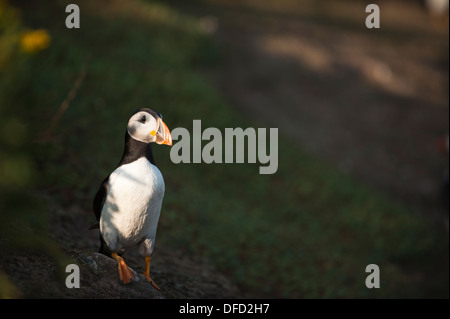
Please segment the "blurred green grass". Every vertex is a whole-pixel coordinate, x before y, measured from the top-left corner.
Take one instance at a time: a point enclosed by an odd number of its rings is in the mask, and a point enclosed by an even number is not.
[[[388,199],[338,172],[336,168],[305,153],[286,136],[280,136],[278,173],[270,176],[258,175],[258,165],[236,164],[172,164],[169,158],[169,148],[153,146],[156,160],[166,180],[166,193],[157,240],[206,257],[248,295],[262,297],[305,298],[397,298],[448,297],[448,240],[446,233],[421,216],[414,215],[403,206]],[[27,125],[28,142],[26,146],[29,158],[33,158],[36,177],[32,186],[53,194],[54,201],[65,201],[58,194],[67,189],[73,196],[63,204],[69,205],[74,201],[88,211],[99,183],[118,163],[122,150],[125,125],[130,112],[139,107],[150,107],[162,113],[169,128],[181,127],[192,128],[192,119],[201,119],[203,128],[249,127],[259,125],[242,118],[197,70],[219,62],[221,52],[213,38],[203,32],[197,20],[182,14],[161,2],[133,0],[129,1],[79,1],[82,14],[81,30],[69,30],[64,27],[65,15],[65,1],[53,1],[21,4],[24,24],[46,29],[51,37],[51,46],[33,57],[26,67],[9,68],[2,76],[13,90],[0,94],[0,105],[13,106],[13,110]],[[85,63],[87,73],[75,97],[47,140],[30,141],[48,128],[50,120],[66,97]],[[365,266],[372,263],[380,265],[382,289],[370,290],[365,287]],[[49,213],[38,216],[44,221]]]

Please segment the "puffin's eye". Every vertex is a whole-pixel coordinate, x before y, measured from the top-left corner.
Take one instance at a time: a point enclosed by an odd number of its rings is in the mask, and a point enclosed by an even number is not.
[[[144,114],[139,120],[139,122],[144,123],[146,122],[146,117]]]

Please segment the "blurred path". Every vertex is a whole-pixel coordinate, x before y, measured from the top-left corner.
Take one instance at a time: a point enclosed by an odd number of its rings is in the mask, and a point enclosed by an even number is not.
[[[439,191],[443,172],[448,163],[448,157],[439,153],[436,141],[449,130],[448,85],[448,27],[437,28],[418,2],[406,1],[390,1],[381,7],[381,30],[369,30],[365,28],[365,3],[361,1],[256,1],[205,0],[187,4],[175,2],[179,9],[197,16],[205,22],[205,28],[216,33],[223,55],[222,64],[215,69],[207,71],[232,105],[249,118],[268,126],[277,126],[311,153],[335,163],[342,170],[396,198],[402,199],[413,207],[420,207],[428,212],[439,210]]]

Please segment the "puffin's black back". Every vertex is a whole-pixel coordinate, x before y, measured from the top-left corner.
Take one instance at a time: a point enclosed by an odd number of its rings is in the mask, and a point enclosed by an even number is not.
[[[142,157],[146,157],[149,162],[156,166],[153,156],[150,144],[144,143],[136,140],[131,137],[126,130],[125,137],[125,145],[123,154],[121,159],[117,167],[127,164],[131,163]],[[109,176],[103,180],[95,197],[93,203],[93,210],[96,217],[97,221],[100,221],[101,212],[107,195],[107,191]]]

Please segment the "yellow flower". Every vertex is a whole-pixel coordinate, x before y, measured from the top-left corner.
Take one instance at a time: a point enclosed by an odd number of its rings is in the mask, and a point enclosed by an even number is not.
[[[21,37],[20,42],[21,48],[25,51],[29,53],[35,53],[42,50],[46,49],[50,44],[50,37],[46,30],[42,29],[30,31],[24,33]]]

